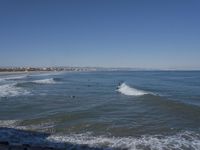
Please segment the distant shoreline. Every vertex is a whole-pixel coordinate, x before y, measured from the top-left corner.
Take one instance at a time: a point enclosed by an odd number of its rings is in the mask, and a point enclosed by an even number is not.
[[[74,72],[97,71],[148,71],[152,72],[150,71],[173,72],[185,72],[183,71],[193,72],[200,71],[200,70],[196,69],[186,70],[182,69],[147,69],[129,68],[112,68],[94,67],[50,67],[44,68],[40,67],[36,68],[30,67],[18,67],[14,68],[4,67],[0,67],[0,74],[15,74],[36,73],[40,73],[57,72]]]
[[[16,73],[20,72],[21,74],[21,72],[25,73],[34,72],[53,72],[68,71],[96,71],[97,69],[93,67],[0,67],[0,74],[1,72],[12,73],[12,72]]]
[[[31,73],[42,73],[55,72],[62,72],[60,71],[27,71],[29,72],[23,71],[7,71],[3,72],[4,71],[0,72],[0,74],[24,74],[28,73],[26,74]]]

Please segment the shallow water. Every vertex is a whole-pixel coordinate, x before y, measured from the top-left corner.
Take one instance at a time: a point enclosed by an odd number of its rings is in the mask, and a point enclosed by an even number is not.
[[[122,148],[135,149],[200,149],[200,72],[196,71],[109,71],[105,72],[69,72],[42,74],[24,74],[0,75],[0,127],[6,127],[52,133],[47,137],[47,141],[56,141],[69,142],[77,144],[87,144],[91,146],[98,147]],[[4,135],[9,133],[7,133],[0,131],[0,139],[5,138],[9,139],[11,137]],[[19,141],[30,140],[22,136],[19,139]]]

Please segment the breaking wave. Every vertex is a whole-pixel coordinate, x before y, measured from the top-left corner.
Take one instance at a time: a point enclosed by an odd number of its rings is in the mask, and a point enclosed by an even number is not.
[[[49,78],[47,79],[43,79],[31,81],[34,83],[41,84],[52,84],[56,83],[55,79],[53,78]]]
[[[0,81],[11,80],[15,80],[22,79],[27,77],[27,75],[21,75],[19,76],[11,76],[0,78]]]
[[[126,149],[130,150],[145,149],[162,150],[179,149],[190,149],[199,150],[200,148],[200,135],[196,133],[192,132],[188,132],[186,131],[184,132],[169,136],[155,135],[145,135],[137,138],[135,137],[105,137],[101,136],[97,137],[88,135],[80,134],[73,135],[69,136],[50,136],[47,138],[49,141],[60,142],[64,143],[65,142],[70,142],[68,143],[83,145],[87,145],[91,147],[97,147],[101,148],[102,147],[106,149],[107,148],[116,149]]]
[[[117,91],[125,95],[132,96],[141,96],[147,94],[151,94],[145,91],[136,89],[127,85],[126,83],[121,83],[123,84],[119,85]]]
[[[35,124],[24,124],[22,120],[0,120],[0,128],[10,128],[23,130],[34,131],[38,130],[43,132],[46,131],[47,131],[55,126],[55,123],[51,121],[52,122],[42,122]]]
[[[51,72],[47,73],[37,73],[29,75],[34,77],[35,76],[42,76],[40,77],[45,76],[50,76],[59,75],[63,73],[64,72]]]
[[[26,95],[30,93],[30,92],[20,87],[16,87],[15,85],[17,84],[7,84],[3,85],[0,85],[0,97],[10,97],[22,95]]]
[[[0,127],[7,127],[11,128],[12,126],[12,128],[16,126],[19,121],[20,120],[0,120]]]
[[[69,149],[78,149],[83,150],[87,148],[90,149],[99,149],[104,150],[102,149],[109,150],[119,149],[136,150],[143,149],[162,150],[166,150],[177,149],[182,150],[187,149],[200,150],[200,136],[198,133],[187,131],[182,132],[172,135],[164,136],[166,135],[145,135],[138,137],[113,137],[97,136],[93,136],[89,133],[82,134],[60,135],[53,135],[42,133],[35,133],[28,131],[14,129],[2,128],[0,131],[0,140],[8,141],[12,143],[13,140],[16,144],[16,138],[18,144],[25,144],[23,143],[34,145],[38,145],[64,148]]]

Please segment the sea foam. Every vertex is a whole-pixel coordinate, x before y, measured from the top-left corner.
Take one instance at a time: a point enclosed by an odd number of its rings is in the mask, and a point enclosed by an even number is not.
[[[0,85],[0,97],[10,97],[22,95],[26,95],[30,93],[31,92],[29,92],[26,90],[20,87],[16,87],[14,83],[12,84],[8,84]]]
[[[68,143],[83,145],[87,145],[91,147],[103,147],[106,149],[125,149],[132,150],[145,149],[160,150],[181,149],[190,149],[199,150],[200,148],[200,135],[193,132],[190,132],[187,131],[173,135],[168,136],[156,135],[145,135],[137,138],[135,137],[114,137],[94,136],[82,134],[73,135],[65,136],[49,136],[47,139],[50,141],[57,142]]]
[[[182,150],[186,149],[199,150],[200,148],[200,137],[199,133],[197,133],[190,131],[185,131],[171,135],[145,135],[137,137],[114,137],[98,136],[94,136],[90,133],[77,134],[63,135],[51,135],[47,136],[44,134],[34,134],[31,132],[27,132],[22,130],[18,130],[12,129],[4,128],[0,130],[0,140],[8,141],[12,143],[13,139],[17,139],[18,144],[24,144],[24,143],[28,144],[37,145],[49,146],[58,148],[59,147],[67,149],[77,149],[82,150],[86,149],[86,146],[92,149],[101,148],[99,149],[110,150],[118,149],[137,150],[147,149],[156,150],[166,150],[177,149]],[[80,146],[83,145],[83,147]]]
[[[13,124],[17,124],[15,123],[19,121],[17,120],[0,120],[0,127],[13,127],[15,125]]]
[[[57,82],[53,79],[55,78],[47,78],[49,79],[43,79],[31,81],[34,83],[41,84],[53,84]]]
[[[9,76],[1,78],[0,79],[0,83],[1,81],[10,80],[17,80],[22,79],[27,77],[27,75],[21,75],[19,76]]]
[[[117,91],[125,95],[132,96],[141,96],[146,94],[150,94],[148,92],[141,90],[136,89],[127,85],[126,83],[121,83],[123,84],[119,85]]]
[[[27,77],[27,75],[23,75],[19,76],[11,76],[4,79],[6,80],[13,80],[22,79]]]

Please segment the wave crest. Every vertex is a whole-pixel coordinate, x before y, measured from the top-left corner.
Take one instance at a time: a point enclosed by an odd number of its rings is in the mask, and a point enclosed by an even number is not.
[[[146,94],[150,94],[148,92],[136,89],[127,85],[126,83],[121,83],[123,84],[119,85],[117,91],[125,95],[132,96],[141,96]]]
[[[85,144],[90,146],[91,147],[102,147],[106,149],[106,147],[108,147],[112,149],[127,149],[129,150],[146,149],[162,150],[167,149],[186,149],[190,148],[196,150],[200,149],[200,135],[193,132],[186,131],[184,132],[169,136],[155,135],[150,136],[146,135],[137,138],[131,137],[109,137],[97,136],[99,137],[82,134],[79,134],[67,136],[49,136],[47,139],[51,141],[58,142],[68,142],[70,143],[83,145]]]
[[[53,79],[55,78],[47,78],[49,79],[43,79],[31,81],[34,83],[41,84],[53,84],[57,82]]]
[[[19,76],[9,76],[1,78],[0,77],[0,81],[11,80],[19,80],[27,77],[27,75],[21,75]]]
[[[19,121],[20,120],[0,120],[0,127],[5,127],[14,128]]]
[[[26,143],[27,144],[38,145],[49,146],[57,148],[70,149],[74,149],[85,150],[86,148],[80,145],[85,145],[94,149],[108,150],[108,149],[112,150],[119,149],[136,150],[140,149],[163,150],[180,149],[185,149],[200,150],[200,137],[199,132],[186,131],[178,133],[171,135],[145,135],[137,137],[115,137],[97,136],[93,136],[92,133],[75,134],[65,135],[61,134],[53,135],[46,135],[43,133],[37,133],[33,134],[33,132],[27,132],[23,130],[19,130],[8,128],[2,128],[0,131],[0,140],[12,142],[13,138],[16,138],[18,144],[22,144]]]
[[[26,90],[20,87],[16,87],[15,84],[4,84],[6,85],[1,85],[0,88],[0,97],[12,97],[22,95],[26,95],[30,93],[31,92],[29,92]]]

